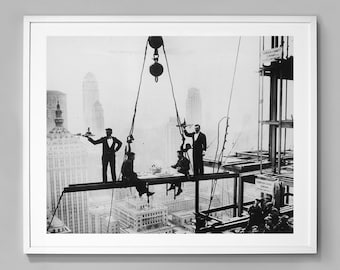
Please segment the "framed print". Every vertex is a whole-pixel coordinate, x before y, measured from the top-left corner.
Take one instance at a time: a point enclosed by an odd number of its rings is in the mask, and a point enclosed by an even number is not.
[[[149,16],[49,17],[33,16],[24,18],[24,47],[23,128],[24,249],[24,253],[95,254],[207,254],[315,253],[317,244],[317,130],[316,17]]]

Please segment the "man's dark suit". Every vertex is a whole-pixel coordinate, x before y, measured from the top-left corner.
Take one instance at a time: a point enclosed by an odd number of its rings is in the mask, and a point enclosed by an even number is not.
[[[110,148],[107,141],[108,137],[103,137],[97,140],[93,140],[90,136],[88,139],[92,144],[102,144],[103,149],[102,160],[102,172],[103,182],[107,182],[107,170],[108,164],[110,164],[112,180],[116,181],[115,160],[115,152],[119,150],[122,146],[122,142],[116,138],[112,136],[113,142]],[[116,144],[119,145],[115,149]]]
[[[201,131],[199,134],[196,140],[194,138],[195,132],[189,133],[185,130],[184,131],[185,135],[188,137],[192,137],[193,141],[193,163],[194,175],[201,175],[204,173],[203,164],[203,153],[206,149],[206,136]]]
[[[133,164],[133,160],[129,159],[123,161],[122,168],[121,167],[122,179],[124,181],[128,181],[133,182],[140,196],[145,193],[148,193],[148,190],[145,183],[140,181],[138,178],[137,174],[134,171]]]

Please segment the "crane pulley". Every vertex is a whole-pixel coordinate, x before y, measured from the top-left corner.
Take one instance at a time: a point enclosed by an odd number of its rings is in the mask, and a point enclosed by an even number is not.
[[[170,82],[171,90],[175,109],[178,131],[183,140],[185,140],[183,130],[184,126],[181,122],[178,110],[177,103],[174,91],[174,88],[171,75],[167,56],[163,39],[161,36],[149,36],[146,42],[143,61],[142,68],[140,75],[139,83],[138,88],[134,109],[130,130],[127,139],[128,149],[131,150],[131,144],[134,139],[133,135],[138,103],[141,90],[142,83],[147,53],[148,48],[149,46],[154,49],[153,58],[154,63],[150,66],[149,70],[151,74],[155,77],[155,81],[158,82],[158,77],[162,75],[164,70],[163,66],[159,62],[159,49],[162,48],[166,64],[166,66]]]

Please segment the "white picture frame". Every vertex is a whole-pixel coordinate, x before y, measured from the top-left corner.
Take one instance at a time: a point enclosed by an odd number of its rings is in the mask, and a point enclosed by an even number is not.
[[[23,233],[23,246],[25,254],[274,254],[317,253],[317,54],[316,17],[312,16],[109,16],[28,16],[24,18],[23,107],[23,204],[24,214]],[[46,144],[42,143],[46,140],[44,110],[40,105],[46,103],[46,37],[51,36],[74,36],[139,35],[203,35],[264,36],[277,35],[294,36],[295,47],[294,80],[294,157],[295,166],[294,173],[294,233],[289,235],[285,234],[225,234],[159,235],[121,234],[117,235],[97,234],[46,234],[46,185],[44,181],[46,177]]]

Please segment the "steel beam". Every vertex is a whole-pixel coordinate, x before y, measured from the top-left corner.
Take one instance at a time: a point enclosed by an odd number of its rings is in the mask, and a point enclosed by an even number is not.
[[[233,211],[233,217],[236,217],[237,215],[237,177],[234,178],[233,193],[233,206],[234,204]]]
[[[238,179],[239,180],[238,187],[238,216],[240,217],[242,216],[243,208],[244,192],[244,184],[243,180],[241,176],[239,176]]]
[[[217,180],[222,179],[233,178],[239,175],[235,173],[224,172],[222,173],[215,173],[207,174],[196,176],[188,176],[190,177],[182,176],[172,176],[152,178],[141,178],[138,180],[144,182],[150,185],[168,184],[183,182],[195,182],[197,178],[197,182],[215,179]],[[120,181],[118,182],[110,182],[106,183],[100,182],[89,183],[77,184],[70,185],[64,188],[64,193],[74,192],[109,189],[123,188],[134,187],[136,182],[124,182]]]

